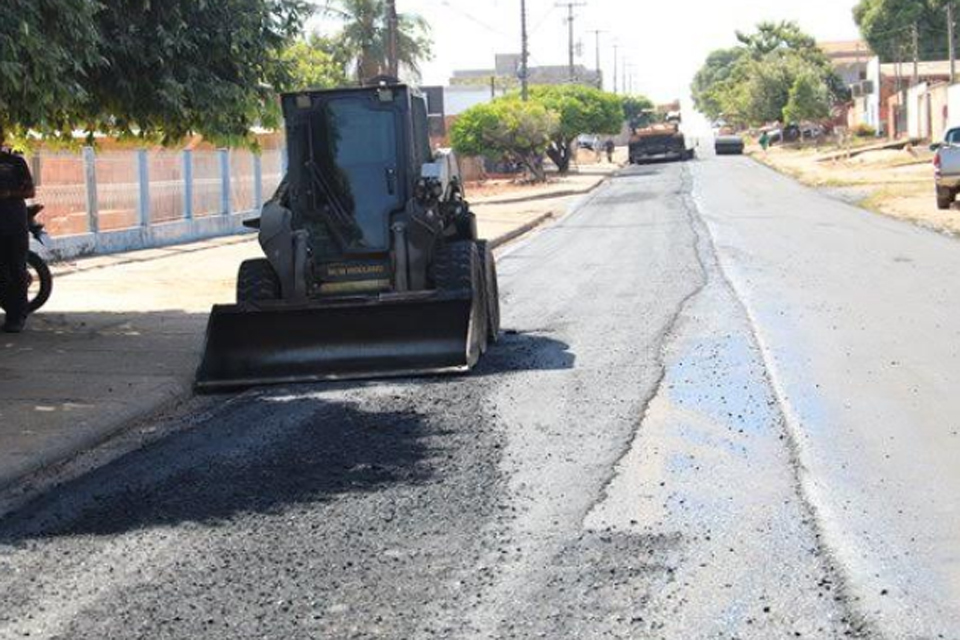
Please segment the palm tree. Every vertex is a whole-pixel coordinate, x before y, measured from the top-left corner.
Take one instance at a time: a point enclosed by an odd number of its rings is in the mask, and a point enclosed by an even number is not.
[[[325,12],[343,22],[343,28],[339,36],[342,45],[353,59],[358,81],[385,74],[389,71],[388,50],[388,25],[386,4],[384,0],[330,0]],[[432,39],[429,34],[430,26],[424,18],[418,15],[405,13],[398,16],[397,50],[400,68],[415,79],[420,78],[420,63],[431,58]]]

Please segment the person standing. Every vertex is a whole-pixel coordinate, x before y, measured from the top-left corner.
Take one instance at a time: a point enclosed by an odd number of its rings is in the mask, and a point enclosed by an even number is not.
[[[612,164],[614,161],[615,143],[612,138],[608,138],[604,144],[604,148],[607,156],[608,163]]]
[[[5,312],[5,321],[1,329],[8,333],[18,333],[23,330],[28,310],[28,285],[26,265],[29,246],[27,209],[25,200],[35,197],[35,187],[27,164],[22,156],[15,154],[3,145],[6,136],[0,123],[0,283],[0,304]]]

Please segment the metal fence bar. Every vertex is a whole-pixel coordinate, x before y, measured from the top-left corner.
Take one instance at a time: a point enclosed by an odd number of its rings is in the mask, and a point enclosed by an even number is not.
[[[232,205],[231,204],[231,188],[230,165],[229,150],[225,149],[218,150],[221,182],[221,214],[227,216],[231,214]]]
[[[183,220],[193,220],[193,152],[189,148],[182,151],[182,168],[183,166],[182,176],[184,184],[183,197]]]
[[[150,185],[148,159],[147,151],[144,149],[138,149],[137,154],[138,198],[138,226],[142,227],[146,227],[151,224],[150,213]]]

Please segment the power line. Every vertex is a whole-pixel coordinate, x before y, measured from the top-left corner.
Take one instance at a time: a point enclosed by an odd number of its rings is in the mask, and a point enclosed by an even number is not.
[[[441,4],[446,7],[465,18],[491,32],[503,36],[507,35],[503,31],[490,25],[469,13],[455,6],[448,0],[441,0]]]
[[[575,34],[574,29],[575,15],[574,8],[584,6],[585,2],[578,2],[571,0],[564,2],[560,2],[555,5],[559,8],[566,7],[568,11],[567,21],[569,32],[569,46],[568,50],[569,64],[569,81],[573,83],[576,79],[575,64]]]

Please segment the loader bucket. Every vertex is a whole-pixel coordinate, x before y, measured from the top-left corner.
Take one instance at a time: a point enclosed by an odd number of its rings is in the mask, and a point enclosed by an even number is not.
[[[256,307],[229,305],[213,307],[209,320],[203,356],[196,377],[196,389],[201,392],[273,384],[465,371],[474,366],[469,353],[471,302],[470,298],[411,295],[347,303],[312,303],[293,305],[286,303],[265,303]]]

